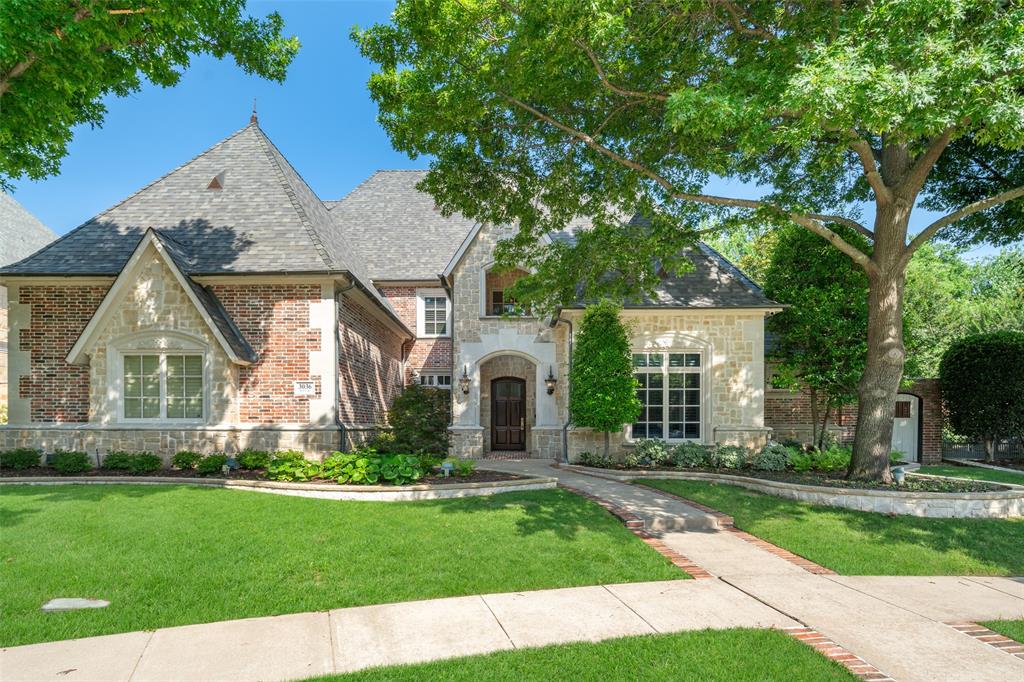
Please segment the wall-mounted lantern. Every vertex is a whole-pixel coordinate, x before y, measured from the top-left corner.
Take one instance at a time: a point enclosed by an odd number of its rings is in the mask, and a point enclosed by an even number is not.
[[[554,392],[557,384],[557,378],[554,376],[552,367],[549,365],[549,373],[547,377],[544,381],[547,390],[547,394],[551,396]]]
[[[463,373],[459,381],[459,385],[464,395],[468,395],[470,391],[471,380],[468,375],[467,371],[467,367],[468,366],[464,365]]]

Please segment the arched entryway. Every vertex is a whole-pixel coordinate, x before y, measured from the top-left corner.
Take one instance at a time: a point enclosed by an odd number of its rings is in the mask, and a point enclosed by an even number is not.
[[[503,354],[488,359],[480,364],[480,425],[483,429],[484,453],[531,452],[531,431],[535,423],[536,401],[536,364],[521,355]]]

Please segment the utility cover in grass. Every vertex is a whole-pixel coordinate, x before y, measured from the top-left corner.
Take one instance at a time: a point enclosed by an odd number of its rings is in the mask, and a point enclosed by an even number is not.
[[[56,598],[51,600],[42,606],[41,610],[45,612],[55,612],[84,609],[92,609],[103,608],[109,606],[110,602],[105,600],[81,598]]]

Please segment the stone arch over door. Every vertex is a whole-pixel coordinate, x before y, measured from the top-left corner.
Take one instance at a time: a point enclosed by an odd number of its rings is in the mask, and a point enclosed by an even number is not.
[[[484,454],[492,451],[493,419],[492,409],[493,397],[492,392],[495,380],[505,378],[520,379],[525,387],[525,429],[524,450],[528,452],[532,450],[532,431],[536,421],[536,388],[537,366],[532,360],[517,354],[499,354],[491,356],[480,363],[480,424],[483,428],[484,446]]]

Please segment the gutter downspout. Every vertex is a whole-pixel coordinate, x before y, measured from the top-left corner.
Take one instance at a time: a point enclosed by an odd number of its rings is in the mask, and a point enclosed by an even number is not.
[[[341,383],[340,370],[341,348],[341,315],[343,295],[356,286],[356,282],[350,278],[347,286],[335,289],[335,311],[336,315],[335,332],[335,363],[339,373],[338,379],[335,386],[335,421],[339,431],[339,443],[338,452],[346,452],[346,425],[342,422],[340,413],[341,401]]]
[[[447,294],[451,308],[451,327],[449,337],[449,364],[451,375],[451,383],[450,390],[451,398],[449,406],[450,412],[450,421],[449,428],[453,425],[456,396],[456,384],[458,376],[454,366],[455,354],[454,348],[455,344],[455,308],[454,289],[450,286],[444,274],[438,274],[441,285]],[[449,438],[451,433],[449,430]]]
[[[565,378],[567,419],[562,428],[562,455],[563,463],[569,464],[568,449],[568,429],[572,423],[572,418],[569,409],[571,394],[571,382],[568,377]],[[573,361],[574,330],[572,321],[561,317],[561,310],[559,310],[552,322],[551,326],[554,327],[561,323],[565,323],[568,327],[569,336],[568,339],[568,365],[569,375],[571,376]]]

